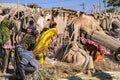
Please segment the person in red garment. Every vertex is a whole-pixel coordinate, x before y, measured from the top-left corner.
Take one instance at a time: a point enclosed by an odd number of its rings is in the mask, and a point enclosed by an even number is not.
[[[90,55],[94,58],[93,59],[94,62],[98,62],[102,61],[103,57],[106,52],[106,48],[103,46],[89,39],[85,39],[84,37],[81,37],[81,40],[84,45],[85,48],[88,52],[89,50]]]

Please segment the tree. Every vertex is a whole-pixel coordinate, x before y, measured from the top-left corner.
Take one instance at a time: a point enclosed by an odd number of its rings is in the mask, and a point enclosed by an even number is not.
[[[108,0],[107,4],[108,8],[110,6],[116,7],[120,7],[120,0]]]
[[[111,9],[107,9],[106,12],[109,13],[114,13],[115,11],[115,9],[113,8],[109,8]]]
[[[111,12],[111,10],[114,11],[115,9],[115,12],[118,11],[117,7],[120,7],[120,0],[108,0],[107,3],[107,7],[112,7],[114,8],[110,10]]]

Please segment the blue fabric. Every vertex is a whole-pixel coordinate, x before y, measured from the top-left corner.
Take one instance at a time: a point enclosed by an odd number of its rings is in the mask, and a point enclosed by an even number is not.
[[[31,26],[26,29],[32,29],[32,33],[33,32],[37,29],[33,26]]]
[[[35,60],[31,60],[30,63],[33,67],[35,67],[36,70],[39,70],[40,66],[40,65],[38,61],[34,59]]]
[[[39,63],[34,56],[32,52],[33,51],[24,50],[20,45],[15,47],[18,48],[16,50],[19,55],[21,59],[20,63],[25,64],[23,65],[27,65],[29,63],[37,69],[41,68],[40,67],[40,64]]]
[[[21,51],[19,55],[20,55],[21,59],[21,63],[25,65],[29,63],[31,60],[35,59],[35,58],[31,51],[23,50],[25,51]]]
[[[1,51],[0,53],[0,58],[2,58],[3,57],[3,53]]]
[[[35,31],[37,29],[34,27],[32,27],[32,31]]]

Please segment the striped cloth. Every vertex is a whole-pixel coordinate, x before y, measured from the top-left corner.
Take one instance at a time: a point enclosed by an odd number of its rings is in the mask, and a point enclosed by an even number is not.
[[[101,53],[105,54],[106,52],[106,48],[103,46],[89,39],[84,39],[86,38],[82,37],[79,39],[81,40],[83,44],[88,44],[86,43],[94,45],[96,48],[97,46],[97,48]]]

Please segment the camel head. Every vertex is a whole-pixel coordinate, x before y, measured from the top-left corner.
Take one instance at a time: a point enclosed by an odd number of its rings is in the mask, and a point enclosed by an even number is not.
[[[37,29],[40,33],[44,28],[49,28],[50,25],[52,21],[52,15],[49,13],[47,13],[41,12],[39,16],[38,17],[37,21],[36,22]]]

